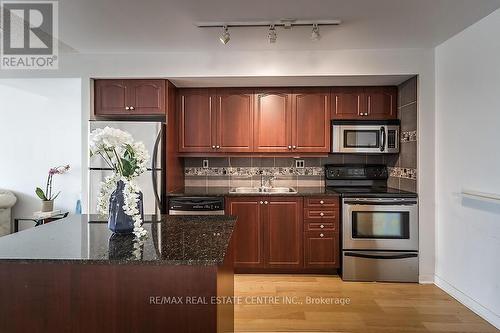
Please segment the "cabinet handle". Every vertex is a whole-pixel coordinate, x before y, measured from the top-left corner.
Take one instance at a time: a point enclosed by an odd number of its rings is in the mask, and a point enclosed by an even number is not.
[[[297,148],[294,144],[293,147],[293,149],[296,149]]]
[[[261,206],[263,203],[263,201],[260,201]]]
[[[320,216],[322,216],[323,218],[324,214],[323,211],[322,213],[321,211]]]
[[[220,146],[218,145],[217,144],[216,149],[220,149]]]
[[[324,227],[324,225],[321,224],[320,227],[322,230]]]
[[[132,105],[130,108],[130,110],[134,110],[135,109]]]
[[[216,146],[214,145],[212,145],[212,149],[216,149]]]
[[[322,234],[321,232],[320,237],[322,237],[323,239],[324,235],[323,232]]]
[[[320,200],[320,204],[323,205],[324,203],[324,201],[322,200]]]
[[[290,145],[289,144],[288,149],[292,149],[292,146]]]
[[[126,105],[125,110],[129,110],[131,108],[127,106]]]
[[[264,205],[265,203],[267,206],[268,202],[269,201],[264,201]]]

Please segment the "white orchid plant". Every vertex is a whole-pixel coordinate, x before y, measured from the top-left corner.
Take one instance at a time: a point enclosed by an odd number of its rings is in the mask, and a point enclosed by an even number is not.
[[[132,135],[127,132],[117,129],[109,127],[102,129],[96,129],[91,132],[89,140],[90,152],[91,158],[97,156],[101,157],[114,172],[111,176],[106,177],[104,182],[101,183],[101,188],[98,200],[98,211],[104,215],[108,214],[111,194],[117,189],[117,183],[121,180],[125,185],[123,190],[124,200],[124,204],[123,209],[126,215],[130,216],[134,222],[134,234],[139,238],[145,236],[147,232],[142,226],[143,222],[139,207],[140,189],[135,180],[140,175],[146,171],[149,155],[143,143],[141,142],[134,142]]]

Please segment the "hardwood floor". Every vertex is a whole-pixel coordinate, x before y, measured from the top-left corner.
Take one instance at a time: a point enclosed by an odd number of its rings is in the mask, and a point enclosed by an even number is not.
[[[500,332],[498,330],[434,285],[405,284],[401,283],[376,283],[344,282],[337,276],[287,275],[236,275],[235,280],[235,294],[240,304],[235,305],[235,332],[351,332],[355,333],[438,332]],[[318,301],[323,300],[334,304],[305,304],[312,298]],[[255,304],[259,302],[268,304]]]

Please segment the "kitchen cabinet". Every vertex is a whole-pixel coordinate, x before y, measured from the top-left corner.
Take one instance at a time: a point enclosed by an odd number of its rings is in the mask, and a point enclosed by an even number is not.
[[[178,94],[179,102],[178,127],[179,137],[179,152],[214,152],[216,145],[216,133],[213,91],[208,89],[181,89]]]
[[[291,95],[289,90],[262,90],[256,92],[255,97],[254,128],[254,152],[273,152],[277,153],[284,152],[290,152],[292,149],[292,110]]]
[[[215,121],[216,131],[215,137],[217,139],[215,143],[217,152],[252,152],[253,148],[253,90],[247,90],[226,88],[228,89],[218,89],[216,99],[216,117]]]
[[[264,239],[264,223],[261,217],[261,212],[262,206],[260,198],[256,197],[239,197],[226,200],[226,210],[229,215],[237,216],[237,222],[233,233],[234,255],[234,266],[240,268],[255,268],[264,267]]]
[[[304,267],[309,268],[314,268],[339,267],[339,253],[340,249],[339,244],[339,234],[334,232],[321,230],[322,231],[308,231],[304,233]]]
[[[303,203],[302,198],[264,198],[264,208],[262,211],[265,228],[264,246],[266,254],[266,266],[272,268],[302,268],[302,236],[303,230],[302,215]]]
[[[165,80],[134,80],[95,80],[94,84],[95,92],[95,97],[94,110],[96,115],[107,116],[132,115],[160,115],[165,114]]]
[[[378,120],[387,119],[393,119],[397,118],[397,87],[388,86],[390,87],[340,87],[332,88],[331,93],[331,119],[338,119],[365,120],[368,119]]]
[[[328,153],[330,150],[330,89],[314,88],[312,89],[294,89],[292,96],[292,150],[299,152],[323,152]]]
[[[233,233],[235,247],[234,252],[236,268],[301,269],[303,264],[303,255],[302,242],[303,226],[302,219],[303,199],[295,197],[228,197],[226,201],[226,209],[229,215],[238,216],[237,225]]]
[[[324,268],[340,268],[339,220],[339,201],[338,197],[307,197],[304,202],[304,238],[303,242],[304,250],[304,268]]]

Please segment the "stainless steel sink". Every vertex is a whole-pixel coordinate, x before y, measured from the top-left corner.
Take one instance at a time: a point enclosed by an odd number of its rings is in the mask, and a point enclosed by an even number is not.
[[[270,194],[296,194],[297,192],[294,188],[286,187],[274,187],[270,188],[252,187],[237,187],[231,189],[230,192],[231,193],[251,194],[255,193]]]

